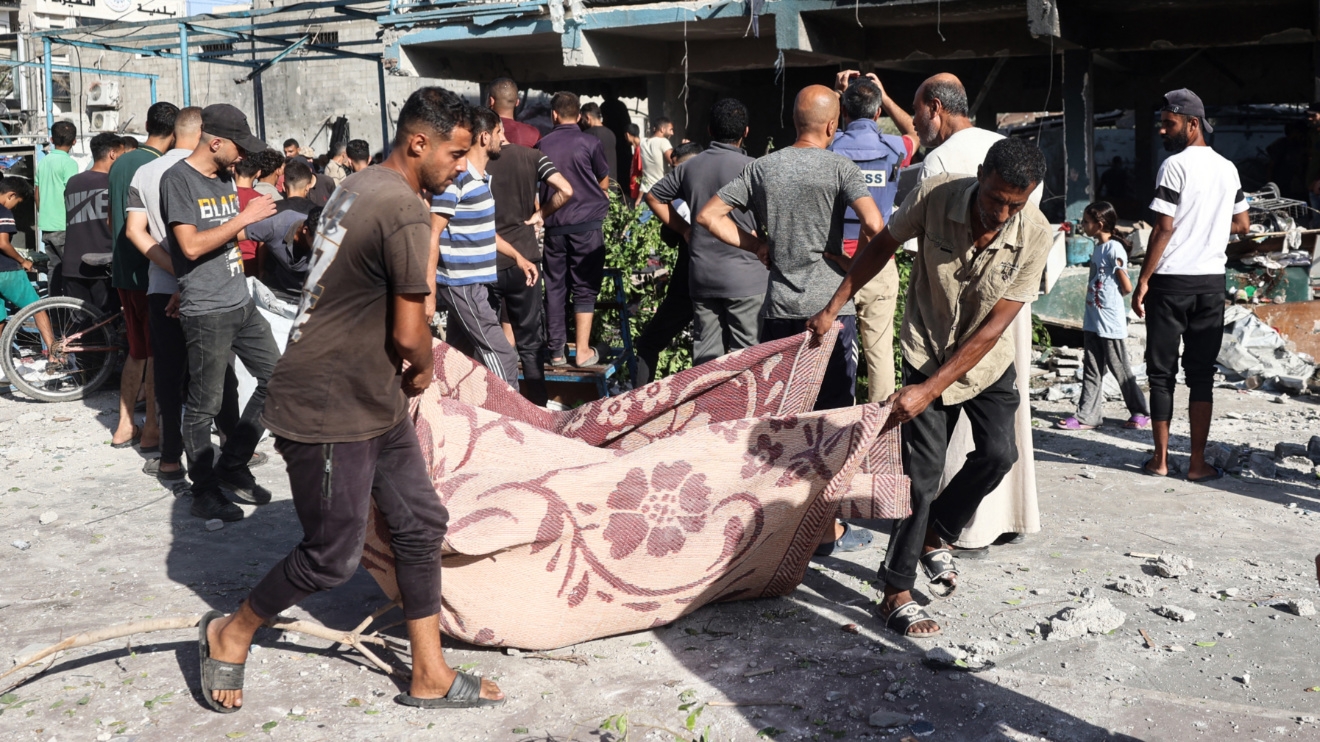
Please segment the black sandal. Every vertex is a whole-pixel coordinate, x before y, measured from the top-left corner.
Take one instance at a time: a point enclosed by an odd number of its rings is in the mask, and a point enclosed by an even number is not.
[[[459,671],[446,696],[439,698],[417,698],[408,693],[400,693],[394,698],[395,702],[401,705],[425,709],[460,709],[499,706],[505,703],[505,699],[497,700],[480,698],[481,678]]]
[[[932,593],[939,598],[948,598],[954,594],[958,586],[955,578],[960,574],[954,566],[953,553],[950,548],[941,548],[921,555],[920,560],[921,565],[927,577],[933,585],[946,585],[948,589],[943,591],[932,589]]]
[[[886,628],[905,637],[910,636],[913,627],[923,621],[936,623],[915,600],[906,603],[896,608],[887,616],[882,616]],[[940,635],[943,631],[938,626],[935,632],[918,634],[915,638],[927,638]],[[896,621],[898,625],[893,625]]]
[[[245,665],[224,662],[210,658],[207,628],[212,621],[225,615],[221,612],[212,610],[203,615],[199,623],[199,656],[201,668],[201,683],[203,700],[214,710],[221,713],[231,713],[239,711],[241,706],[226,707],[213,697],[213,690],[243,690]]]

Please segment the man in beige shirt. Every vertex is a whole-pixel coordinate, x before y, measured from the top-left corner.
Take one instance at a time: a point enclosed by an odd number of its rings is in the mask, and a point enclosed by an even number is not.
[[[950,594],[958,584],[949,545],[971,519],[983,497],[994,489],[1018,457],[1012,428],[1018,404],[1013,344],[1005,332],[1024,304],[1035,298],[1052,241],[1050,225],[1028,198],[1045,173],[1044,155],[1033,143],[1010,138],[992,145],[976,178],[947,175],[927,179],[905,201],[880,234],[858,256],[826,308],[807,322],[808,330],[822,336],[854,293],[884,268],[902,242],[915,237],[921,243],[911,275],[902,332],[904,386],[886,401],[892,406],[890,424],[902,424],[905,470],[911,480],[911,516],[895,523],[883,572],[885,598],[879,613],[887,626],[904,635],[929,638],[941,630],[910,597],[919,563],[929,579]],[[949,435],[963,412],[971,424],[975,448],[941,493]]]

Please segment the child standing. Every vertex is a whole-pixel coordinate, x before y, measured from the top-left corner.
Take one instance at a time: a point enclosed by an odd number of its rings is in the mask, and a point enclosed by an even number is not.
[[[11,304],[17,309],[22,309],[40,299],[27,274],[33,269],[33,263],[18,253],[11,241],[11,235],[17,233],[16,222],[12,211],[19,203],[32,197],[32,185],[23,178],[15,176],[0,177],[0,330],[2,330],[8,317],[6,305]],[[52,347],[53,335],[47,314],[43,310],[33,317],[47,349]]]
[[[1147,400],[1130,368],[1126,349],[1127,319],[1123,296],[1131,293],[1133,286],[1126,270],[1128,244],[1113,234],[1118,215],[1109,202],[1095,202],[1084,210],[1081,229],[1098,243],[1091,260],[1083,325],[1084,339],[1083,382],[1077,414],[1057,423],[1057,427],[1067,430],[1088,430],[1099,426],[1103,420],[1103,381],[1106,371],[1112,373],[1117,381],[1131,416],[1123,427],[1130,429],[1145,429],[1150,423]]]

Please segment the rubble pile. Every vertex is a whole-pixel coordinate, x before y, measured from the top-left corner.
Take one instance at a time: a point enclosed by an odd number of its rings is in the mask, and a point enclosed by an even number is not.
[[[1316,373],[1316,361],[1303,353],[1290,351],[1285,340],[1280,333],[1257,317],[1248,306],[1229,306],[1225,313],[1224,339],[1217,360],[1220,371],[1230,380],[1241,380],[1245,388],[1288,393],[1306,392]]]

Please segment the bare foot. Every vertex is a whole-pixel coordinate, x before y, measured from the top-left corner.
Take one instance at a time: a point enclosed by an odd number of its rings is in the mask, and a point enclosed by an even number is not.
[[[415,672],[410,687],[409,694],[418,699],[439,698],[445,697],[449,691],[457,675],[456,671],[450,669],[447,677],[428,679]],[[496,684],[489,679],[481,678],[481,689],[479,694],[481,698],[496,701],[504,699],[504,694]]]
[[[882,616],[889,616],[897,609],[913,601],[909,591],[900,591],[887,596],[881,605]],[[938,633],[941,629],[935,621],[928,619],[924,619],[914,624],[908,632],[908,636],[923,637]]]
[[[1209,477],[1213,477],[1218,471],[1215,467],[1208,464],[1203,461],[1199,466],[1189,464],[1186,478],[1191,481],[1195,481]]]
[[[235,619],[232,614],[212,621],[207,627],[207,635],[211,659],[236,664],[244,664],[247,658],[249,645],[246,641],[226,640],[224,629]],[[242,707],[242,690],[214,690],[212,694],[212,698],[227,708]]]
[[[1147,472],[1161,476],[1166,476],[1168,472],[1167,461],[1157,466],[1154,457],[1143,464],[1143,467]]]
[[[132,440],[138,434],[139,430],[138,426],[130,424],[126,430],[124,425],[118,426],[112,438],[112,444],[117,445],[121,445]]]

